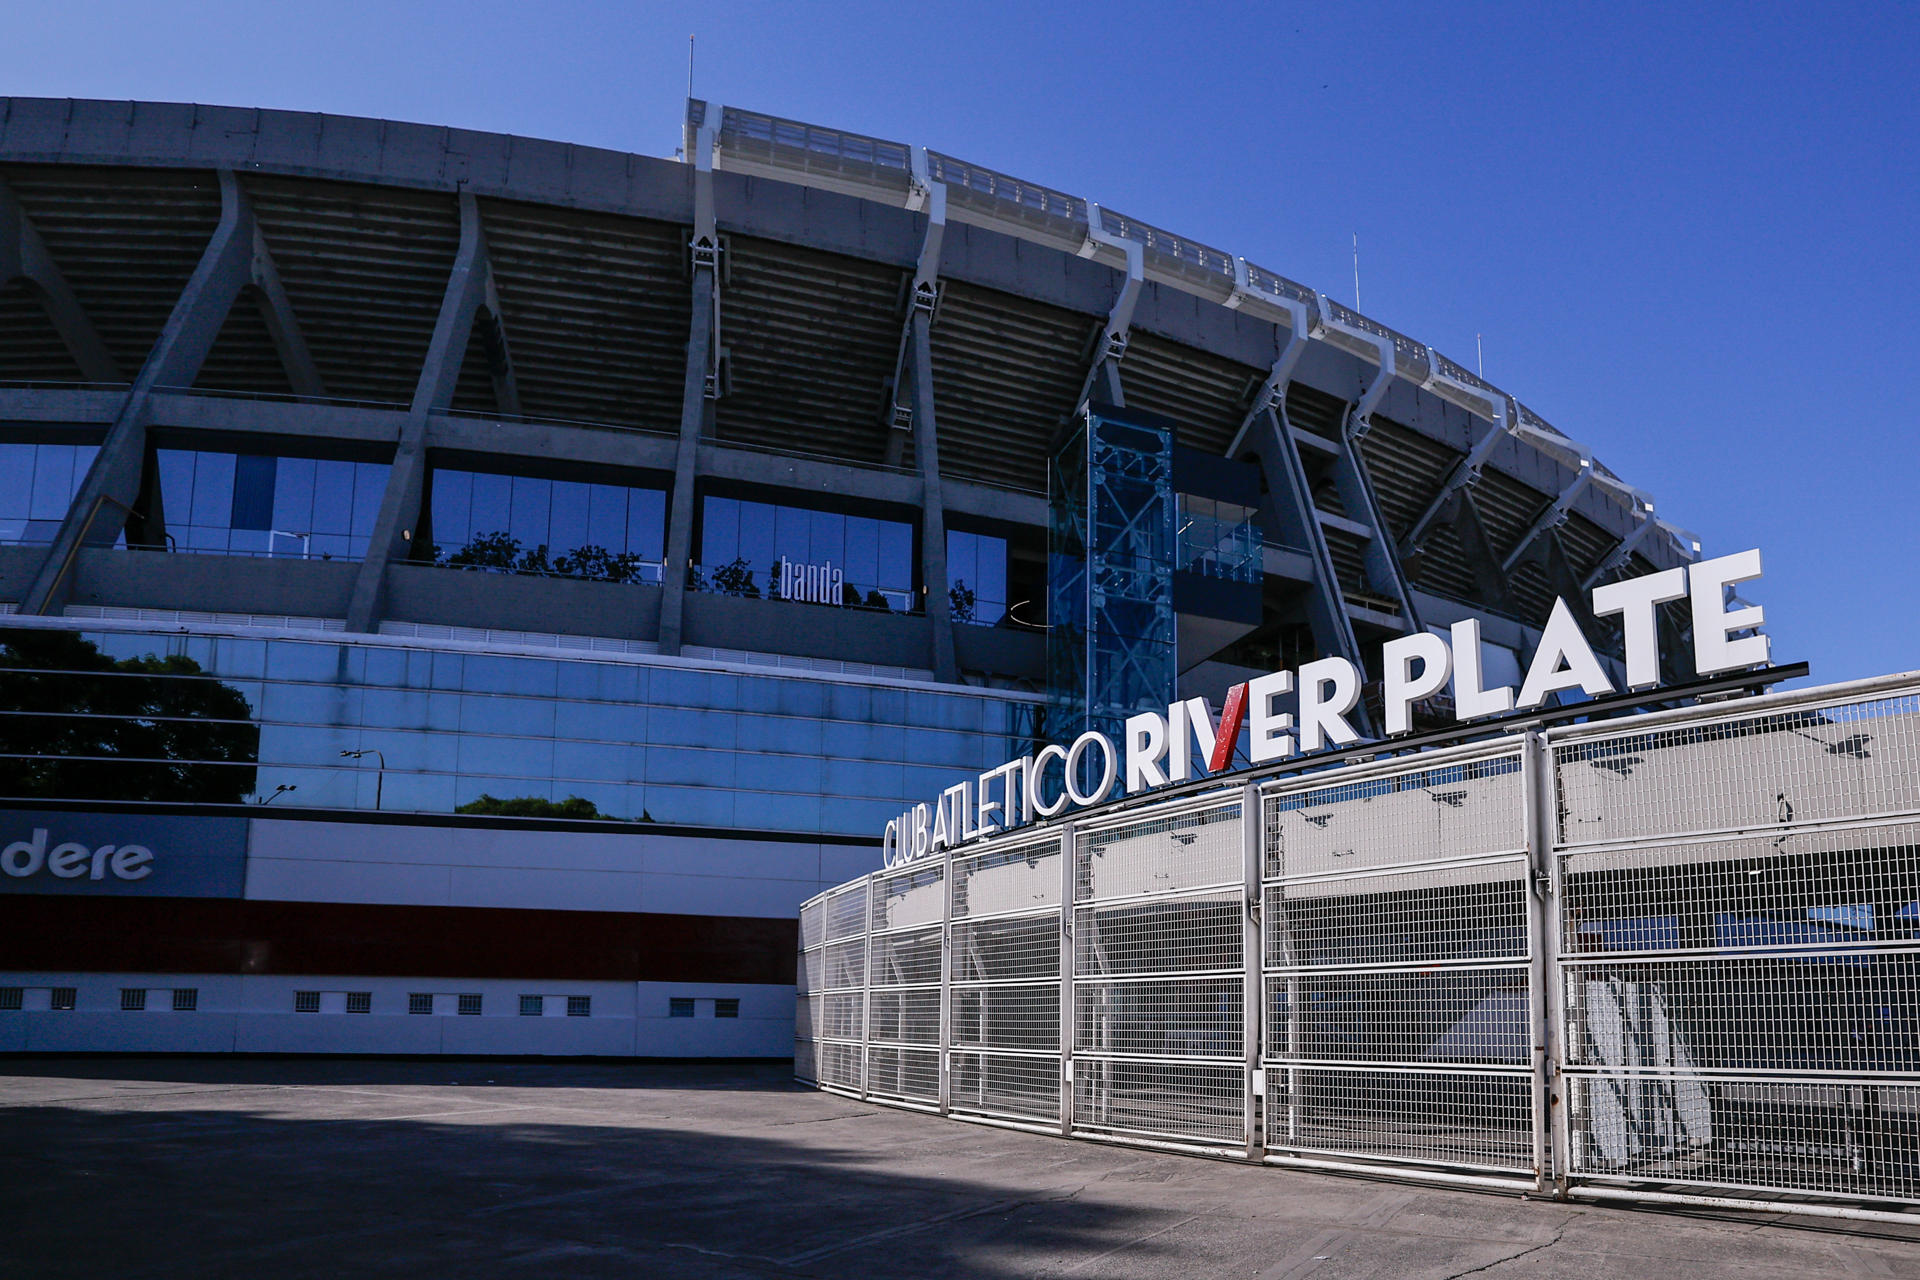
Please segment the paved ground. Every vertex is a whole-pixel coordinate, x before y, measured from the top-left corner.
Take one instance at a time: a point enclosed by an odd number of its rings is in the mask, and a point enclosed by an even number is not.
[[[1153,1154],[966,1125],[795,1089],[780,1070],[759,1067],[292,1060],[0,1059],[0,1278],[405,1276],[714,1277],[1258,1277],[1268,1280],[1415,1277],[1791,1278],[1920,1276],[1920,1228],[1559,1204]]]

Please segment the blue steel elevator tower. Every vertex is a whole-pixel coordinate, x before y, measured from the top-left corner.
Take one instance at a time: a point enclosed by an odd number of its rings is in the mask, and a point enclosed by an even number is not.
[[[1140,710],[1165,708],[1175,691],[1177,624],[1173,591],[1177,509],[1173,478],[1173,423],[1154,415],[1094,404],[1050,461],[1049,631],[1048,635],[1049,701],[1047,735],[1062,744],[1090,728],[1118,738],[1124,718]]]

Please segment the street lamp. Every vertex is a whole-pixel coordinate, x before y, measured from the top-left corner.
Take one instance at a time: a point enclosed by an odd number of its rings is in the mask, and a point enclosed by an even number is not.
[[[285,793],[297,790],[297,784],[283,784],[277,785],[273,793],[264,797],[257,802],[262,805],[270,803],[281,795]]]
[[[379,771],[376,784],[376,811],[382,807],[385,766],[384,757],[380,750],[371,748],[359,750],[344,750],[339,753],[342,758],[359,759],[368,754],[376,755]]]

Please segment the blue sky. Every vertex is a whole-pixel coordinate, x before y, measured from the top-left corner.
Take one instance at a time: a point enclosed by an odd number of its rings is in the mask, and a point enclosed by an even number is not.
[[[1486,374],[1656,498],[1662,515],[1701,534],[1709,554],[1761,546],[1768,572],[1747,594],[1766,606],[1776,660],[1809,659],[1820,682],[1920,667],[1915,469],[1920,363],[1920,5],[1132,4],[103,4],[15,4],[0,51],[0,92],[309,109],[460,125],[665,155],[677,144],[689,33],[698,35],[695,92],[710,99],[937,148],[1073,192],[1235,253],[1352,302],[1351,235],[1360,235],[1363,310],[1470,365],[1483,334]]]

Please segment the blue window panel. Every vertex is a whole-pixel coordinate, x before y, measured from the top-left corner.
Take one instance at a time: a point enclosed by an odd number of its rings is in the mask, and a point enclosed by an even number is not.
[[[508,532],[511,527],[513,483],[511,477],[488,474],[472,474],[472,481],[468,533],[469,538],[495,532]]]
[[[905,795],[910,801],[932,803],[932,797],[940,792],[965,780],[977,781],[979,769],[942,768],[918,763],[905,764]]]
[[[977,769],[982,763],[982,747],[979,739],[969,735],[922,729],[909,729],[907,736],[905,758],[920,764],[944,766],[961,769]]]
[[[823,786],[824,762],[816,756],[763,753],[742,755],[735,783],[743,790],[785,791],[818,794]]]
[[[10,521],[22,524],[30,517],[38,445],[0,442],[0,521]]]
[[[350,532],[355,539],[365,539],[371,536],[387,484],[390,467],[384,463],[356,463],[355,467],[354,498]]]
[[[653,707],[648,714],[648,743],[653,744],[703,747],[713,749],[732,750],[736,743],[735,715],[731,712],[689,710]]]
[[[459,802],[456,798],[457,780],[452,774],[395,772],[389,771],[384,785],[383,808],[394,811],[451,812]]]
[[[313,519],[309,533],[344,536],[350,533],[352,525],[351,519],[355,488],[355,465],[349,461],[321,460],[315,464]]]
[[[821,805],[822,819],[818,831],[871,837],[882,832],[887,822],[898,817],[905,807],[904,803],[858,798],[827,797]],[[878,868],[878,849],[870,850],[873,868]]]
[[[553,745],[554,773],[556,779],[587,780],[624,783],[627,777],[627,748],[623,745],[584,742],[556,741]]]
[[[557,685],[559,696],[566,698],[629,703],[645,701],[648,695],[647,669],[635,665],[601,662],[569,662],[557,663]]]
[[[263,532],[273,527],[274,498],[276,461],[273,457],[250,454],[241,454],[234,457],[234,477],[228,527],[235,530],[257,530]]]
[[[848,684],[830,684],[824,686],[828,703],[825,714],[837,720],[862,722],[869,721],[873,714],[872,690],[868,687]]]
[[[260,758],[261,764],[303,765],[337,771],[343,768],[340,751],[357,749],[360,745],[358,731],[352,728],[327,725],[314,726],[270,724],[261,726]],[[287,804],[287,798],[278,803]]]
[[[556,662],[544,659],[495,657],[483,655],[468,655],[462,687],[466,692],[517,694],[549,698],[555,695],[557,684]]]
[[[628,491],[613,485],[587,485],[587,514],[585,536],[587,542],[616,551],[628,542]]]
[[[845,546],[843,551],[846,581],[860,584],[864,587],[876,587],[880,582],[879,559],[879,536],[880,522],[869,517],[848,517],[845,524]]]
[[[436,547],[450,554],[467,543],[472,535],[471,511],[475,478],[471,472],[436,470],[433,474],[430,512],[432,523],[432,536]]]
[[[809,562],[820,563],[830,560],[845,569],[846,518],[842,514],[815,510],[811,514],[811,522]]]
[[[731,751],[710,751],[687,748],[649,747],[646,754],[645,781],[649,783],[715,786],[734,786],[737,780],[752,785],[752,778],[739,778],[737,774],[737,755]],[[759,768],[757,759],[749,759],[749,775]]]
[[[228,637],[215,637],[212,641],[212,650],[205,665],[224,679],[253,677],[258,679],[266,674],[267,642]]]
[[[776,508],[765,503],[743,502],[739,506],[737,519],[738,537],[736,554],[757,565],[770,563],[777,558]]]
[[[892,799],[905,797],[905,767],[898,763],[857,760],[829,759],[825,763],[823,794],[840,798],[861,797]]]
[[[825,755],[860,759],[900,760],[904,758],[906,731],[897,725],[829,722],[823,726],[822,750]]]
[[[720,497],[707,497],[702,506],[701,546],[697,559],[704,564],[715,566],[727,564],[740,555],[740,501]]]
[[[823,807],[822,800],[818,795],[776,794],[743,795],[738,800],[739,825],[756,829],[805,832],[817,832],[821,827]]]
[[[547,542],[555,555],[576,549],[588,541],[588,520],[589,488],[594,487],[583,483],[558,481],[551,483],[551,512],[548,533],[540,541]],[[605,549],[617,553],[623,549],[616,544]]]
[[[774,508],[774,556],[805,563],[812,559],[812,513],[803,509],[781,506]]]
[[[823,726],[819,720],[774,716],[743,715],[737,716],[736,743],[741,751],[769,751],[818,755],[823,751]]]
[[[349,689],[340,685],[281,683],[273,682],[265,685],[263,704],[257,710],[259,717],[266,720],[313,724],[317,723],[340,724],[353,723],[350,714]]]
[[[461,731],[482,733],[553,736],[555,723],[555,705],[551,700],[480,694],[469,694],[462,697],[460,725]]]
[[[370,685],[392,688],[404,688],[409,686],[409,661],[413,651],[406,650],[356,646],[349,652],[364,664],[360,669],[352,671],[355,676]]]
[[[737,678],[694,671],[667,669],[657,669],[650,673],[648,701],[652,704],[665,707],[698,708],[731,706],[733,702],[732,687]],[[717,682],[725,681],[725,687],[716,688]]]
[[[873,720],[877,723],[892,725],[903,725],[906,721],[907,699],[906,690],[886,687],[873,687],[871,694],[873,709]]]
[[[879,549],[879,586],[884,590],[909,591],[914,587],[913,554],[913,536],[910,526],[893,522],[882,522],[880,526]]]
[[[454,759],[453,741],[444,735],[421,731],[379,730],[357,734],[351,749],[377,751],[380,755],[368,754],[359,760],[358,764],[368,772],[377,772],[383,757],[390,779],[395,771],[420,772],[446,772]]]
[[[628,490],[629,509],[626,550],[647,560],[660,561],[664,556],[666,500],[665,491],[649,489]]]
[[[618,703],[565,702],[556,705],[555,732],[559,737],[590,740],[614,744],[645,743],[647,736],[648,708]]]
[[[27,514],[31,520],[59,521],[64,519],[73,495],[85,473],[76,467],[75,446],[49,444],[37,446]]]
[[[278,460],[270,528],[286,531],[312,531],[315,526],[313,506],[317,461],[312,459],[282,458]]]
[[[982,728],[981,699],[970,696],[913,692],[908,695],[908,705],[905,722],[911,725],[976,732]]]
[[[509,531],[524,547],[530,549],[549,542],[552,482],[528,477],[513,477],[511,488]]]
[[[780,713],[790,716],[818,717],[827,713],[828,697],[825,686],[817,680],[781,679],[773,682],[777,688],[777,708]]]
[[[225,528],[231,511],[234,475],[235,456],[231,454],[202,452],[195,456],[194,473],[188,518],[191,524],[207,528]]]
[[[539,787],[525,787],[511,794],[546,794],[547,782],[552,777],[553,743],[548,739],[494,737],[477,735],[461,735],[457,740],[457,769],[463,775],[499,775],[509,780],[540,779]]]
[[[641,789],[617,782],[585,780],[581,781],[557,781],[554,786],[555,798],[561,800],[576,796],[591,802],[601,814],[614,819],[639,819],[641,812]]]
[[[648,767],[648,752],[652,749],[640,744],[633,744],[625,748],[626,776],[630,783],[638,784],[646,782]]]
[[[466,655],[458,653],[436,652],[430,654],[431,665],[430,688],[457,691],[464,688]]]
[[[332,682],[339,676],[341,668],[341,645],[287,641],[271,641],[268,646],[267,671],[272,679],[303,681]]]
[[[644,804],[646,813],[657,823],[729,827],[735,825],[736,794],[731,790],[722,788],[660,786],[650,785],[645,789]],[[750,802],[746,807],[751,811],[755,806]],[[766,824],[755,822],[750,825],[761,826]]]

